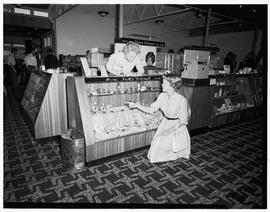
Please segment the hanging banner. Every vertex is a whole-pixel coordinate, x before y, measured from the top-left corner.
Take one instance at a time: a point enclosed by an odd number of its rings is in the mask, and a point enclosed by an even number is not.
[[[117,38],[116,40],[115,38],[115,43],[126,43],[130,41],[133,41],[141,45],[150,46],[161,47],[165,47],[165,42],[152,41],[148,40],[133,39],[131,38]]]

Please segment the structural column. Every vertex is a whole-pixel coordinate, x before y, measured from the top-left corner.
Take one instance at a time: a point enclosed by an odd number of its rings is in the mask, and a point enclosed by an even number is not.
[[[205,33],[204,46],[207,46],[208,44],[209,31],[210,25],[210,20],[211,12],[211,8],[209,8],[207,18],[206,30]]]

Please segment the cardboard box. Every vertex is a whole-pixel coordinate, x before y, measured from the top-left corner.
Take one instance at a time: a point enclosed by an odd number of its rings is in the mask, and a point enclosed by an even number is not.
[[[102,53],[90,53],[90,66],[93,67],[104,66],[104,54]]]
[[[176,74],[180,74],[181,66],[181,62],[183,67],[183,56],[179,54],[160,53],[157,53],[156,60],[156,67],[159,68],[167,69],[171,71],[171,72]]]

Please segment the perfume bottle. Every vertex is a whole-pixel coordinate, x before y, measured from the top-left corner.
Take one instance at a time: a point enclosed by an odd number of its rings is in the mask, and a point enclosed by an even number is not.
[[[95,101],[92,107],[92,111],[95,113],[98,112],[98,107],[96,102]]]
[[[137,91],[140,92],[141,88],[141,83],[139,81],[137,84]]]
[[[116,88],[116,93],[120,93],[121,91],[121,87],[120,83],[117,83]]]
[[[106,108],[104,102],[100,107],[100,111],[104,113],[106,113]]]

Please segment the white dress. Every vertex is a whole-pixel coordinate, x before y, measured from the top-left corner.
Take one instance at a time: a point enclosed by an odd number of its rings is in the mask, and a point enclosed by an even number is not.
[[[181,157],[189,159],[190,151],[191,150],[190,137],[188,130],[186,126],[188,123],[189,110],[187,101],[185,97],[180,94],[176,93],[169,99],[167,93],[161,93],[155,102],[150,106],[152,107],[161,109],[166,115],[166,112],[172,115],[168,118],[164,116],[155,134],[153,139],[148,153],[148,157],[151,163],[167,161],[175,160]],[[166,133],[166,130],[172,129],[175,128],[172,132]],[[183,123],[184,125],[179,127],[179,123]]]

